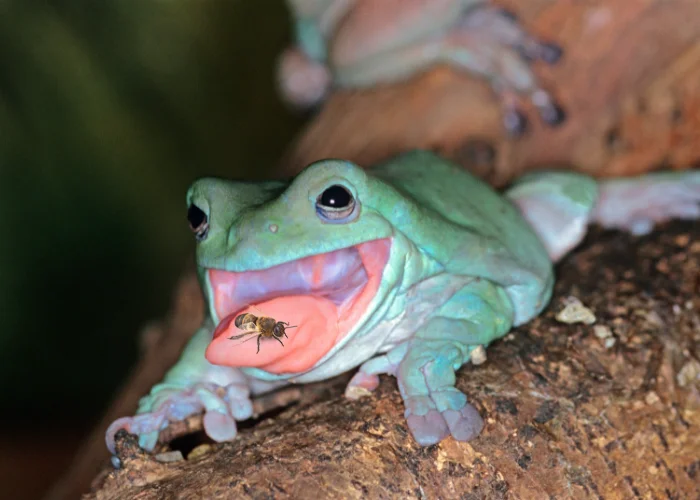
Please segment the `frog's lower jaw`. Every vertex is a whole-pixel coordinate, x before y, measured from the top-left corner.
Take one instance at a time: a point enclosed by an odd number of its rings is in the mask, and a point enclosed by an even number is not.
[[[389,259],[392,240],[385,238],[328,253],[315,255],[262,270],[243,272],[231,272],[220,270],[209,270],[207,274],[216,315],[220,320],[206,352],[207,360],[216,365],[236,367],[255,367],[274,374],[298,374],[308,371],[332,349],[334,345],[348,334],[363,316],[379,287],[384,269]],[[229,338],[244,333],[233,324],[235,317],[246,312],[259,316],[267,316],[294,326],[282,340],[283,344],[273,339],[263,339],[258,353],[257,342],[246,339],[233,340]]]

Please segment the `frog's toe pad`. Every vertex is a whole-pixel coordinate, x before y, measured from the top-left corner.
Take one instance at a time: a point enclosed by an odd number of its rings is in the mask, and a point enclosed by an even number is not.
[[[434,445],[451,435],[455,440],[464,442],[469,441],[478,436],[482,431],[484,424],[482,419],[475,407],[468,403],[459,410],[448,409],[441,412],[435,409],[429,411],[423,415],[410,414],[406,418],[408,426],[415,440],[422,446]]]
[[[552,65],[557,63],[561,58],[563,54],[563,49],[557,44],[550,42],[540,43],[540,58],[546,63]]]
[[[352,400],[358,399],[362,397],[367,396],[378,387],[379,381],[379,377],[374,374],[370,374],[358,371],[349,382],[345,392],[345,397]]]
[[[565,111],[558,103],[552,102],[551,104],[541,109],[540,112],[542,119],[546,124],[552,127],[556,127],[562,124],[566,121],[567,116]]]
[[[451,434],[447,423],[442,414],[436,410],[430,410],[424,415],[410,415],[406,418],[409,429],[415,440],[422,446],[429,446],[438,443]]]
[[[482,419],[475,407],[468,403],[460,410],[445,410],[442,414],[452,435],[456,441],[470,441],[481,433],[484,424]]]
[[[223,442],[233,440],[237,433],[237,427],[233,418],[227,414],[214,411],[208,411],[203,418],[203,425],[207,435],[216,442]]]
[[[503,117],[503,124],[507,132],[511,137],[516,138],[521,137],[527,131],[528,125],[528,121],[526,115],[521,110],[514,108],[505,110]]]

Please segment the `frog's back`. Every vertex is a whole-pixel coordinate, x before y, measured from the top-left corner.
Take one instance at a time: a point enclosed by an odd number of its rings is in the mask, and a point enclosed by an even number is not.
[[[503,286],[509,294],[516,311],[514,321],[517,325],[538,314],[550,298],[553,281],[552,264],[543,245],[529,225],[512,204],[489,185],[458,166],[428,151],[411,151],[371,169],[372,174],[432,213],[442,226],[441,230],[452,234],[442,238],[444,246],[456,250],[438,257],[449,272],[487,278]],[[408,231],[414,232],[409,236],[425,248],[430,248],[431,240],[435,240],[435,227],[429,228],[413,225]]]

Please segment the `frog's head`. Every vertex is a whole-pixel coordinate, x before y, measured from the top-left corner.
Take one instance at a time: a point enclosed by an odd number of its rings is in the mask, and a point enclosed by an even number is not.
[[[197,259],[199,275],[216,329],[206,353],[207,359],[214,364],[239,367],[254,367],[280,375],[298,374],[309,370],[341,341],[353,332],[377,299],[391,247],[392,225],[383,214],[383,207],[391,207],[396,194],[377,180],[369,178],[361,168],[346,161],[324,160],[311,165],[289,183],[272,182],[258,183],[202,179],[192,185],[187,196],[189,221],[197,239]],[[286,322],[297,327],[288,331],[283,346],[273,339],[262,339],[259,354],[256,341],[229,340],[231,336],[244,333],[234,325],[234,317],[246,312]]]

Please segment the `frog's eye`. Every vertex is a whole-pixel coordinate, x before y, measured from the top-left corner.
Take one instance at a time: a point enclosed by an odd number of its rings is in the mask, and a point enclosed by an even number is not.
[[[356,207],[357,205],[354,197],[346,188],[340,185],[332,185],[324,190],[318,197],[316,201],[316,211],[320,218],[328,222],[343,223],[354,219],[357,213]]]
[[[201,241],[206,238],[209,227],[208,218],[204,211],[192,203],[188,208],[187,217],[191,229],[195,234],[196,240]]]

